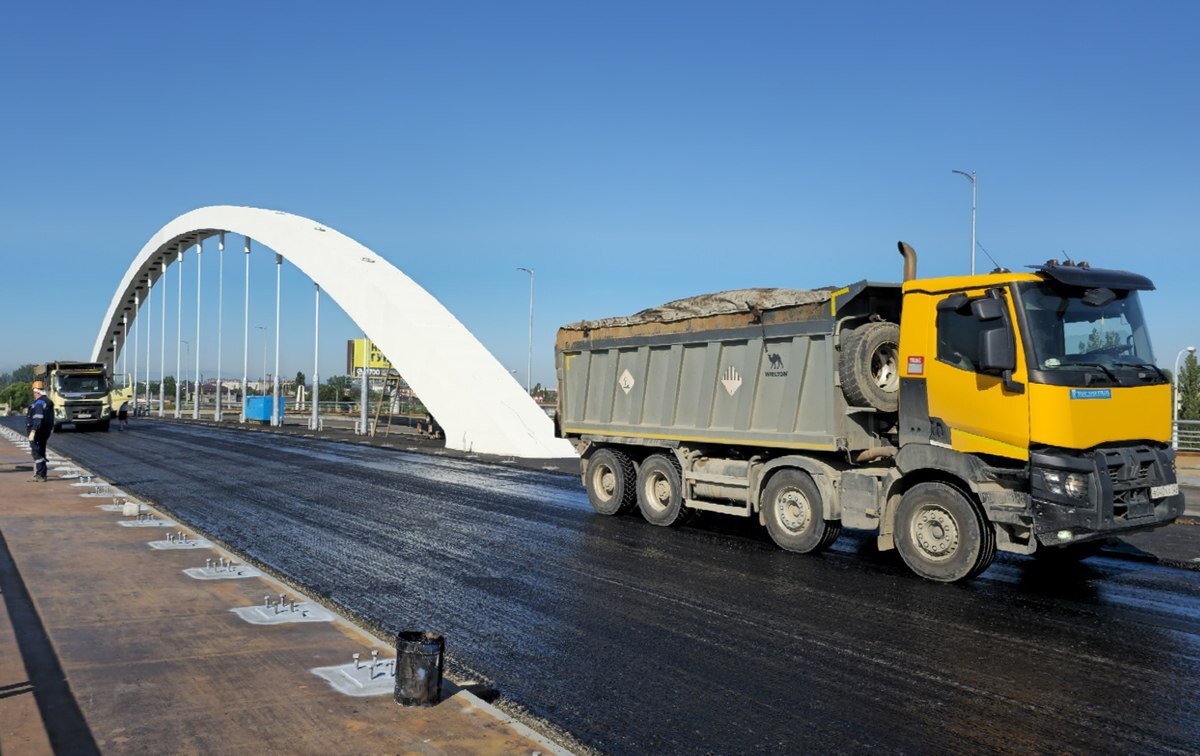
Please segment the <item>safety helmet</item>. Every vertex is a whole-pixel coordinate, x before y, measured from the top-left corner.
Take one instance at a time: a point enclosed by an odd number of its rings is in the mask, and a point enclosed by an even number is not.
[[[32,381],[32,389],[35,391],[40,391],[44,392],[45,387],[43,381],[39,380]]]

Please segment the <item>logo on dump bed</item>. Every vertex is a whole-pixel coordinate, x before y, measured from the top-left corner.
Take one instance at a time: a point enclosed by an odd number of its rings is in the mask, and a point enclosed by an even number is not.
[[[619,377],[618,384],[627,396],[628,395],[636,383],[633,376],[627,368]]]
[[[1111,389],[1073,389],[1069,392],[1071,400],[1086,399],[1111,399],[1112,395]]]
[[[742,382],[740,375],[733,366],[729,366],[722,372],[720,381],[729,395],[733,396],[740,386]]]
[[[784,368],[784,363],[782,357],[777,353],[767,353],[768,364],[768,368],[764,373],[765,376],[772,377],[786,377],[788,373]]]

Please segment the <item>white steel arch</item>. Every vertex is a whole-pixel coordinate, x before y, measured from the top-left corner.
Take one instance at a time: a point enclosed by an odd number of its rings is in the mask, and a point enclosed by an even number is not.
[[[178,251],[222,232],[239,234],[260,243],[287,259],[323,289],[391,361],[444,429],[447,448],[491,454],[539,458],[575,456],[570,442],[554,437],[552,422],[510,374],[441,303],[392,264],[358,242],[315,221],[280,211],[234,206],[214,206],[193,210],[171,221],[151,237],[129,267],[110,304],[95,343],[92,359],[100,362],[124,347],[122,315],[136,316],[135,294],[160,278]]]

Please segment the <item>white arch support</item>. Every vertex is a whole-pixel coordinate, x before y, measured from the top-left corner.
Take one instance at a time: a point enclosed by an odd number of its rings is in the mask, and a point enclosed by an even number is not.
[[[123,348],[122,314],[137,292],[162,276],[175,251],[226,231],[253,239],[289,260],[327,293],[390,360],[442,426],[448,448],[482,453],[532,458],[555,458],[575,456],[570,442],[554,436],[553,423],[510,374],[441,303],[392,264],[358,242],[315,221],[280,211],[234,206],[214,206],[193,210],[171,221],[152,236],[129,267],[107,311],[93,350],[93,360],[100,361]]]

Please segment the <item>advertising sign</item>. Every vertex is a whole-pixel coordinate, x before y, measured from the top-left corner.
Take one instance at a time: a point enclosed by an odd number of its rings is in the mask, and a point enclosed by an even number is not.
[[[398,376],[398,372],[375,344],[371,342],[369,355],[365,355],[367,344],[367,339],[355,339],[347,341],[347,374],[356,377],[361,377],[365,366],[369,377]]]

